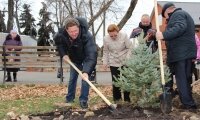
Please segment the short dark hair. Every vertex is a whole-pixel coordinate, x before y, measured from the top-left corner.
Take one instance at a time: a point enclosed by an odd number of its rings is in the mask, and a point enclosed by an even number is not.
[[[67,18],[65,22],[65,25],[64,25],[67,30],[68,27],[77,26],[79,27],[80,25],[79,21],[77,19],[73,18]]]

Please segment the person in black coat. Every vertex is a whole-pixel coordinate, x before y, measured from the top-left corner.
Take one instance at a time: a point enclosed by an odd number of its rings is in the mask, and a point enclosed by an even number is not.
[[[93,37],[91,34],[88,30],[88,26],[87,21],[83,18],[68,18],[66,19],[64,28],[59,30],[59,32],[55,35],[54,39],[58,49],[60,55],[63,59],[65,61],[69,59],[74,63],[76,67],[78,67],[82,72],[85,77],[88,78],[94,69],[97,62],[97,50],[96,45],[94,42]],[[68,87],[68,93],[66,97],[66,102],[70,103],[74,101],[75,97],[78,74],[71,66],[70,69],[70,75]],[[88,106],[87,100],[88,102],[89,87],[88,83],[86,81],[82,80],[81,93],[79,99],[81,108],[87,108]]]
[[[131,32],[130,38],[135,38],[139,36],[142,32],[144,32],[144,36],[142,37],[146,40],[146,44],[147,46],[152,48],[152,52],[155,52],[156,51],[158,47],[157,42],[155,36],[156,30],[152,28],[151,19],[150,21],[150,16],[147,14],[143,14],[141,18],[141,22],[140,22],[138,27],[133,29],[132,34]]]
[[[167,26],[164,32],[157,31],[156,36],[157,40],[165,40],[167,49],[167,63],[171,66],[173,67],[173,71],[175,75],[179,96],[182,103],[182,104],[181,108],[188,109],[197,109],[196,104],[192,96],[192,89],[190,84],[191,82],[191,76],[192,74],[191,69],[192,59],[196,57],[196,53],[197,49],[195,43],[195,29],[194,22],[191,16],[186,12],[180,8],[176,8],[174,4],[170,2],[164,5],[162,11],[162,16],[166,18],[167,20]]]

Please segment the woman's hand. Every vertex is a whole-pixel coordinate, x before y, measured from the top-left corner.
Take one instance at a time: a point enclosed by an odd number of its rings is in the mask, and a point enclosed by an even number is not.
[[[108,70],[106,69],[109,68],[109,65],[104,64],[103,67],[104,70]]]

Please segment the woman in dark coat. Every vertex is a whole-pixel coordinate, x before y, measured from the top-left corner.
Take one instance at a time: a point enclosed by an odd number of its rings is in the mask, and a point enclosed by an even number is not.
[[[3,44],[3,45],[18,46],[22,46],[22,44],[20,36],[18,35],[16,30],[11,30],[9,34],[7,35],[5,40]],[[13,72],[13,78],[14,82],[17,82],[17,73],[19,70],[19,68],[6,68],[7,74],[7,78],[6,82],[11,82],[12,80],[11,76],[11,72]],[[21,51],[21,49],[11,48],[12,47],[8,47],[7,46],[6,51]],[[10,59],[7,61],[20,61],[17,59]],[[11,56],[11,54],[6,54],[7,56]],[[18,56],[20,55],[15,55]]]

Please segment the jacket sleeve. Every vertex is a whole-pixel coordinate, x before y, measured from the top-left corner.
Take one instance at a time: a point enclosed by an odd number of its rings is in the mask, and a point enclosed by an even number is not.
[[[126,48],[128,51],[126,57],[126,59],[129,59],[131,55],[132,51],[132,49],[133,45],[131,41],[128,37],[126,33],[124,40],[125,40],[125,44]]]
[[[18,44],[18,46],[23,46],[22,41],[19,41]],[[21,48],[17,48],[19,49],[15,49],[15,51],[21,51],[23,49]]]
[[[134,38],[139,36],[142,31],[142,29],[140,28],[136,28],[132,30],[134,31],[131,32],[130,38]]]
[[[88,31],[86,43],[84,43],[84,49],[85,47],[84,51],[85,55],[86,55],[83,63],[83,69],[82,71],[86,73],[91,74],[91,73],[94,69],[96,65],[97,61],[97,47],[95,43],[94,42],[93,37]]]
[[[187,25],[186,19],[184,14],[182,14],[178,13],[177,15],[173,15],[173,19],[172,17],[169,25],[171,26],[169,27],[167,27],[165,31],[163,33],[164,40],[169,41],[167,40],[172,40],[177,37],[180,36],[186,31]],[[175,12],[174,14],[176,14]]]
[[[108,65],[109,59],[109,55],[108,46],[105,39],[106,39],[104,36],[103,45],[103,59],[102,57],[103,63],[104,65]]]
[[[67,55],[66,48],[64,45],[64,41],[65,37],[60,33],[56,33],[53,39],[54,39],[56,45],[59,53],[60,57],[64,57],[62,56]]]

